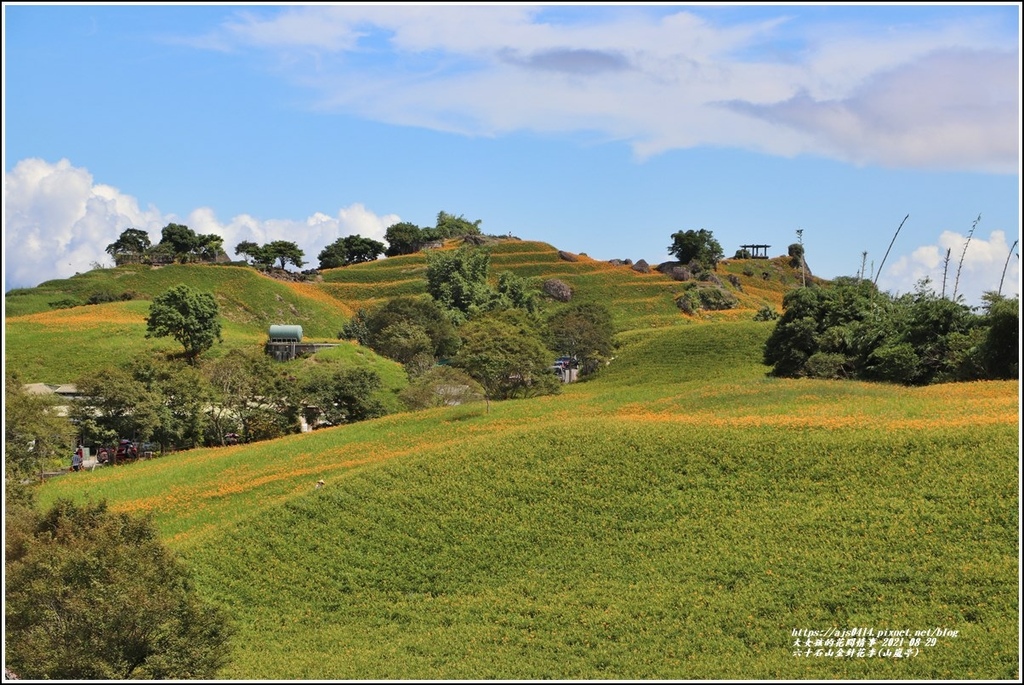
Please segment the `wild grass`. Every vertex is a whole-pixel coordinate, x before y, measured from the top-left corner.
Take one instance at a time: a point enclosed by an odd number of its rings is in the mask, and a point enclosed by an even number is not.
[[[190,564],[202,593],[228,607],[241,629],[225,679],[1011,679],[1018,678],[1019,384],[1011,381],[920,387],[767,378],[759,354],[771,323],[713,323],[624,332],[615,360],[594,380],[573,385],[557,396],[409,413],[264,443],[185,452],[142,463],[53,479],[39,492],[44,505],[59,497],[107,500],[115,510],[151,513],[164,539]],[[908,630],[943,628],[960,631],[910,658],[795,657],[793,629],[862,628]]]

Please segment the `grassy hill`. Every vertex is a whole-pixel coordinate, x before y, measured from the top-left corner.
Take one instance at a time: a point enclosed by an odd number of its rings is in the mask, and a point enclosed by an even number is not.
[[[165,540],[189,562],[203,593],[228,607],[241,626],[232,665],[222,676],[234,679],[885,679],[1014,678],[1018,659],[1018,383],[996,382],[913,388],[844,382],[767,379],[756,355],[772,324],[715,322],[627,335],[618,357],[603,376],[546,398],[418,412],[258,444],[180,453],[138,465],[54,479],[41,492],[43,500],[104,498],[117,510],[151,513]],[[796,657],[792,631],[861,628],[876,630],[957,630],[911,658]]]
[[[760,351],[774,324],[750,320],[765,303],[781,310],[781,296],[801,278],[785,259],[723,262],[718,273],[737,275],[739,308],[687,318],[673,302],[685,283],[584,257],[569,262],[547,244],[511,241],[493,246],[491,271],[565,280],[583,298],[607,303],[620,331],[616,358],[596,379],[567,386],[561,395],[408,413],[261,443],[181,452],[150,461],[50,479],[39,491],[44,507],[59,498],[107,501],[113,510],[151,514],[164,541],[189,563],[201,594],[226,606],[240,628],[225,679],[893,679],[1012,679],[1019,676],[1019,383],[991,382],[908,388],[878,384],[767,378]],[[320,283],[289,285],[238,267],[103,270],[7,296],[7,363],[49,380],[64,369],[163,343],[143,338],[148,299],[178,279],[216,291],[225,319],[225,346],[260,344],[279,315],[302,316],[303,329],[329,340],[353,311],[397,294],[423,292],[424,256],[412,255],[324,272]],[[953,630],[910,656],[812,656],[794,630]],[[47,302],[70,297],[86,299],[99,287],[133,289],[136,300],[53,310]],[[328,352],[354,364],[385,364],[368,351],[348,343]],[[401,383],[401,369],[392,365],[389,384]]]
[[[25,382],[65,383],[103,367],[110,359],[125,358],[150,350],[173,352],[178,346],[172,339],[145,339],[146,319],[151,299],[179,282],[216,296],[223,320],[223,342],[207,354],[214,358],[232,348],[263,345],[270,324],[300,324],[308,340],[332,342],[355,311],[400,295],[425,293],[426,256],[420,253],[324,271],[318,280],[303,282],[279,281],[247,267],[214,265],[127,266],[95,270],[66,279],[47,281],[34,288],[14,290],[5,296],[5,346],[9,365],[19,370]],[[768,260],[727,260],[718,265],[723,287],[736,295],[739,304],[732,310],[683,315],[674,300],[688,285],[657,272],[645,273],[578,255],[573,262],[560,257],[557,249],[546,243],[510,240],[490,244],[492,277],[507,269],[539,286],[548,278],[562,279],[574,289],[576,300],[598,301],[608,306],[619,331],[683,325],[699,320],[749,320],[760,307],[768,305],[780,312],[783,294],[799,284],[799,274],[784,257]],[[728,274],[736,276],[739,287],[725,281]]]

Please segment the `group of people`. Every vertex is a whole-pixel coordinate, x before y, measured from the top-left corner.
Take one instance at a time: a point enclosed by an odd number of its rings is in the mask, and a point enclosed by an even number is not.
[[[84,446],[79,445],[73,454],[71,467],[73,471],[81,471],[84,463]]]

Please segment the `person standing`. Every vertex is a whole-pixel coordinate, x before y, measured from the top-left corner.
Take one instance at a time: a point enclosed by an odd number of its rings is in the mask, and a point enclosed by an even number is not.
[[[84,449],[80,444],[74,453],[72,459],[72,470],[78,472],[76,471],[81,471],[83,463],[84,457]]]

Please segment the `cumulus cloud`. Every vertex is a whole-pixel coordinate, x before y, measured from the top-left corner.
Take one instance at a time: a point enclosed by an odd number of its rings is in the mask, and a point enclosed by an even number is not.
[[[815,154],[854,163],[898,167],[1014,173],[1019,165],[1019,52],[1016,39],[1002,28],[958,15],[955,20],[895,26],[850,22],[831,27],[786,14],[742,23],[711,20],[728,15],[682,9],[611,8],[553,12],[541,6],[401,6],[345,5],[241,13],[195,44],[238,50],[259,50],[277,58],[279,72],[318,93],[319,106],[391,123],[487,137],[514,130],[599,132],[611,139],[628,141],[640,157],[697,145],[731,146],[779,155]]]
[[[113,187],[95,182],[88,170],[74,166],[65,158],[54,164],[37,158],[20,161],[5,177],[4,198],[4,292],[14,288],[35,286],[47,280],[67,277],[90,270],[95,264],[112,266],[112,260],[105,250],[127,227],[146,231],[154,244],[160,241],[162,228],[169,223],[184,223],[197,233],[221,235],[229,255],[238,243],[246,240],[262,244],[275,240],[294,241],[305,253],[307,262],[315,267],[318,253],[327,245],[341,237],[357,234],[382,241],[387,227],[402,220],[395,214],[379,215],[357,203],[341,209],[333,216],[318,212],[303,220],[272,219],[264,220],[242,214],[222,223],[210,208],[197,208],[182,219],[173,214],[165,214],[151,206],[142,210],[137,200]]]
[[[955,290],[958,296],[963,295],[965,303],[976,306],[980,304],[982,294],[987,291],[999,291],[1001,282],[1003,296],[1018,296],[1020,292],[1020,245],[1016,245],[1010,250],[1013,240],[1008,240],[1004,230],[992,230],[987,238],[976,232],[968,244],[966,235],[947,230],[940,234],[935,244],[919,246],[909,254],[902,256],[890,265],[885,265],[878,281],[879,287],[898,293],[912,292],[923,279],[929,279],[929,288],[938,294],[943,293],[943,276],[945,271],[945,295],[951,298]]]

